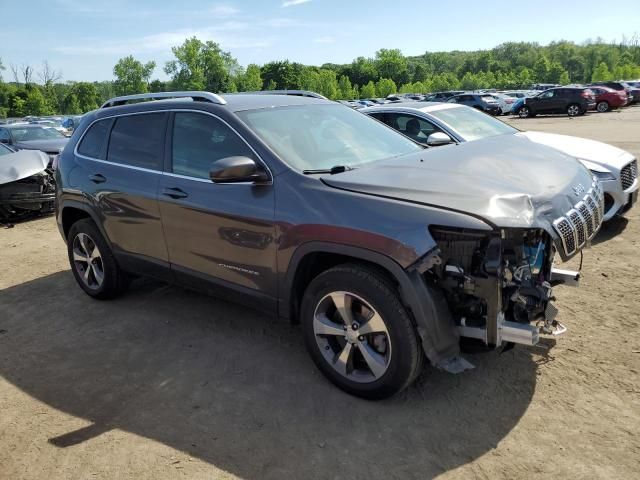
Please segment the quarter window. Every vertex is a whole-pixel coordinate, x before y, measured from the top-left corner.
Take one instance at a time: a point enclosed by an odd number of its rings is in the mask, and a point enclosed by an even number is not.
[[[106,152],[106,146],[108,139],[109,131],[113,122],[112,118],[98,121],[91,125],[83,137],[78,147],[78,154],[89,157],[104,160]]]
[[[149,113],[117,117],[111,133],[107,156],[107,160],[116,163],[149,169],[162,170],[162,159],[163,145],[166,122],[166,113]]]
[[[172,171],[176,174],[199,178],[208,178],[212,167],[212,163],[220,159],[233,156],[243,156],[255,159],[255,155],[247,145],[233,130],[220,120],[209,115],[189,112],[177,112],[174,119],[172,149]]]

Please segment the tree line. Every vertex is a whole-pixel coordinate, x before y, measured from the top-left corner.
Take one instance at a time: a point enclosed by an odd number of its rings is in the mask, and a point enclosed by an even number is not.
[[[132,56],[121,58],[112,69],[115,80],[96,82],[61,82],[61,73],[51,68],[46,60],[38,70],[28,65],[4,65],[0,58],[0,118],[55,114],[80,114],[96,108],[105,100],[114,96],[137,93],[182,90],[204,90],[214,92],[228,92],[285,89],[299,89],[316,91],[331,99],[349,99],[383,97],[393,93],[424,93],[447,90],[491,88],[508,89],[528,88],[534,83],[587,83],[593,81],[640,78],[640,39],[636,36],[617,43],[607,43],[600,39],[579,44],[566,41],[553,42],[545,46],[528,42],[507,42],[489,50],[470,51],[428,52],[419,56],[404,56],[399,49],[380,49],[373,58],[358,57],[349,64],[325,64],[321,66],[310,66],[286,60],[269,62],[263,65],[250,64],[244,69],[229,52],[213,41],[202,41],[194,37],[172,48],[173,58],[162,67],[169,80],[151,79],[157,66],[154,61],[143,63]]]

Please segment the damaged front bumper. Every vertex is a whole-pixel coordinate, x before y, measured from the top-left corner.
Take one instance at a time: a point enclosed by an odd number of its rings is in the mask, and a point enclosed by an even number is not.
[[[54,210],[55,194],[55,185],[53,177],[49,171],[44,171],[34,175],[12,182],[0,185],[0,220],[8,221],[17,220],[37,214],[43,214],[50,213]]]

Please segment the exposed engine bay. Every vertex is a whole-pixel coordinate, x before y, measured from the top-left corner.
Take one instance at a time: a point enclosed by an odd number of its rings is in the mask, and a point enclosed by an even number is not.
[[[55,182],[52,170],[48,167],[49,159],[47,155],[38,151],[21,151],[0,156],[0,222],[11,222],[42,214],[50,213],[54,210],[55,192]]]
[[[551,334],[563,333],[564,327],[554,320],[558,310],[553,306],[552,281],[552,268],[554,252],[552,240],[548,233],[541,229],[504,229],[497,233],[454,230],[434,227],[430,231],[439,248],[438,258],[425,273],[429,281],[442,290],[460,335],[480,339],[489,345],[497,346],[505,342],[537,344],[539,332]]]

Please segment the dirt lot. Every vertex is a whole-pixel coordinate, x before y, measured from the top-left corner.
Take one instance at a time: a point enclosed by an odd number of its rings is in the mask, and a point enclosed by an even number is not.
[[[456,377],[427,368],[415,386],[393,399],[376,403],[355,399],[334,388],[318,373],[304,351],[299,329],[216,299],[149,281],[139,281],[123,299],[103,303],[90,300],[76,285],[68,269],[64,246],[51,217],[0,230],[0,479],[201,478],[287,479],[426,478],[636,478],[640,469],[640,240],[640,207],[608,226],[584,256],[584,281],[580,289],[557,288],[561,319],[570,328],[567,336],[535,348],[468,356],[477,368]],[[566,133],[611,142],[640,155],[640,107],[624,111],[572,119],[564,117],[510,120],[520,128]]]

